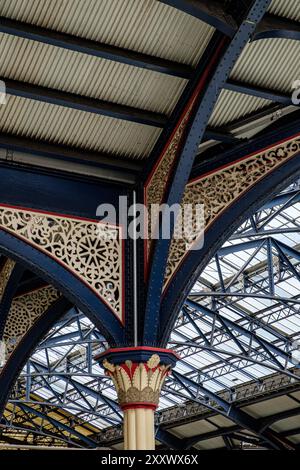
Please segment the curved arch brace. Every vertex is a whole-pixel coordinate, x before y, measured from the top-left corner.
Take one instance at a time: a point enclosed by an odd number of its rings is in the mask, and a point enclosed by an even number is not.
[[[8,281],[0,303],[0,337],[2,337],[4,330],[6,321],[8,316],[12,301],[18,287],[19,282],[24,272],[24,267],[20,265],[16,264],[13,269]]]
[[[92,291],[70,272],[50,257],[36,249],[24,241],[0,229],[0,251],[25,266],[50,283],[60,291],[72,302],[84,312],[98,328],[111,345],[122,345],[124,341],[124,331],[118,320],[109,308]]]
[[[164,202],[170,207],[181,201],[199,147],[215,104],[225,82],[229,76],[239,55],[247,43],[254,31],[256,26],[262,18],[271,0],[251,0],[248,10],[238,30],[221,56],[218,55],[223,49],[222,41],[219,45],[213,58],[213,65],[215,69],[203,94],[195,103],[195,109],[191,111],[192,119],[186,130],[184,140],[180,145],[181,149],[180,156],[176,156],[174,170],[166,192],[167,196]],[[146,301],[144,329],[144,344],[152,344],[156,342],[153,332],[159,325],[159,314],[164,281],[164,276],[170,245],[170,239],[162,237],[160,233],[154,247],[149,275],[148,290]],[[170,226],[172,233],[174,227]]]
[[[164,347],[184,301],[197,278],[206,265],[219,248],[227,239],[250,214],[269,200],[273,195],[286,186],[294,179],[300,170],[299,158],[294,158],[282,165],[251,188],[215,221],[206,233],[204,245],[202,249],[197,251],[190,251],[172,279],[169,285],[162,302],[160,314],[160,325],[159,344]]]
[[[68,309],[72,307],[72,303],[64,298],[60,298],[50,306],[48,310],[39,318],[24,336],[17,347],[13,352],[0,373],[0,416],[1,416],[7,401],[10,392],[22,368],[25,364],[34,348],[38,343],[54,324]]]
[[[300,40],[300,29],[299,24],[295,21],[290,20],[272,15],[268,14],[263,19],[259,24],[252,38],[252,41],[256,41],[262,39],[285,39]]]

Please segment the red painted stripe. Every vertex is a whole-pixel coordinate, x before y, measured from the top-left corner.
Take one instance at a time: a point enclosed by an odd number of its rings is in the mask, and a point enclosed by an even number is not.
[[[121,409],[124,411],[134,409],[150,409],[154,411],[155,411],[157,407],[157,405],[153,403],[141,402],[138,402],[134,403],[130,403],[122,405],[121,404]]]
[[[269,145],[270,146],[265,147],[234,161],[206,173],[189,181],[188,186],[201,181],[207,176],[216,173],[221,170],[229,167],[234,166],[238,163],[248,159],[253,156],[258,155],[267,151],[281,144],[294,139],[300,137],[300,133],[298,133]],[[174,272],[168,281],[163,291],[162,297],[164,298],[172,281],[176,275],[179,269],[186,258],[190,250],[185,253],[185,254],[176,268]],[[223,213],[224,209],[217,215],[215,220],[205,229],[204,233],[208,232],[207,231]],[[225,208],[228,209],[244,195],[242,192],[238,197]],[[254,184],[245,191],[246,193],[256,184]],[[264,179],[269,174],[262,176],[259,180]],[[281,165],[286,162],[282,161],[277,168],[281,166]]]
[[[207,80],[209,73],[215,64],[227,38],[223,37],[220,42],[214,53],[212,58],[202,75],[193,93],[185,107],[179,119],[177,124],[173,130],[162,151],[158,159],[148,177],[145,184],[144,189],[144,203],[146,207],[148,205],[147,194],[147,188],[168,147],[172,141],[177,130],[180,125],[185,117],[185,116],[191,107],[190,112],[192,112],[195,102],[200,93],[203,89]],[[145,237],[144,244],[144,276],[145,280],[148,278],[149,272],[148,245],[151,242]],[[168,178],[169,180],[170,173],[176,161],[176,156],[168,172]],[[166,187],[164,193],[165,196]],[[164,196],[163,196],[162,200],[164,200]],[[147,225],[147,231],[148,229],[148,223]]]
[[[188,186],[198,182],[205,178],[205,177],[210,175],[216,173],[221,170],[227,168],[254,156],[265,152],[279,145],[294,139],[300,137],[300,133],[296,134],[281,140],[269,145],[269,146],[259,149],[236,160],[232,162],[228,163],[208,172],[207,172],[200,176],[194,178],[189,181],[187,185]]]
[[[176,359],[180,359],[180,356],[174,351],[170,349],[153,347],[141,346],[137,346],[139,347],[131,347],[115,348],[111,348],[95,356],[95,359],[98,359],[111,353],[118,353],[134,351],[147,351],[161,353],[165,353],[173,355]]]

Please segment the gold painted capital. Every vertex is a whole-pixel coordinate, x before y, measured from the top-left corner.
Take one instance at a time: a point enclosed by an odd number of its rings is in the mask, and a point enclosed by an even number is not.
[[[118,396],[118,400],[120,405],[123,409],[129,406],[142,406],[156,408],[159,402],[160,393],[165,379],[170,374],[170,365],[162,365],[158,354],[154,354],[145,362],[135,363],[128,359],[124,364],[115,365],[105,359],[102,364],[105,369],[105,373],[113,380]]]

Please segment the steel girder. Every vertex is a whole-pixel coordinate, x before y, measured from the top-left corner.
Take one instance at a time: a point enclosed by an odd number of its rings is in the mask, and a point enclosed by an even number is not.
[[[1,299],[0,308],[0,338],[2,337],[4,330],[5,325],[11,304],[11,303],[19,285],[19,283],[24,272],[24,268],[18,264],[16,264],[13,270],[6,286],[5,290]]]
[[[38,342],[49,330],[55,321],[59,319],[71,306],[70,302],[64,298],[60,298],[52,304],[36,323],[32,326],[28,333],[24,335],[21,342],[11,355],[9,359],[6,363],[1,372],[0,381],[1,396],[0,399],[0,414],[1,414],[7,401],[9,392],[10,392],[17,377],[25,363],[27,358]]]
[[[62,48],[122,63],[157,72],[184,78],[190,78],[193,69],[185,65],[168,60],[157,58],[149,55],[131,51],[117,47],[82,38],[68,34],[55,31],[14,20],[8,18],[0,17],[0,32],[40,42]]]
[[[232,4],[224,7],[224,3],[216,0],[211,1],[205,0],[159,0],[162,2],[182,11],[211,25],[224,34],[232,37],[238,28],[235,20],[229,9]],[[268,13],[266,13],[264,17],[257,26],[251,40],[256,41],[261,39],[278,38],[284,38],[296,40],[300,40],[300,31],[299,24],[295,21]]]
[[[75,94],[33,85],[29,83],[20,82],[13,80],[5,79],[6,90],[7,94],[47,103],[54,104],[60,106],[79,110],[94,114],[101,115],[145,125],[157,127],[161,128],[165,126],[167,122],[167,117],[161,114],[142,110],[143,109],[134,108],[113,103],[107,102],[92,98],[79,96]]]
[[[28,361],[15,387],[15,391],[10,398],[10,403],[34,403],[35,399],[30,397],[38,395],[40,390],[45,389],[50,396],[47,400],[40,397],[40,400],[52,407],[60,407],[73,413],[78,413],[88,419],[100,418],[109,425],[114,425],[120,421],[121,417],[118,404],[103,392],[108,389],[109,379],[102,374],[100,370],[93,372],[94,365],[93,358],[95,350],[104,349],[106,344],[94,325],[87,326],[85,318],[73,308],[56,326],[37,347],[36,352],[38,360],[35,356]],[[64,353],[58,360],[50,362],[50,358],[52,347],[56,352],[62,346]],[[84,377],[90,377],[92,381],[85,384],[75,379],[82,375]],[[74,332],[66,334],[61,332],[73,328]],[[76,401],[82,402],[79,406]]]
[[[291,449],[294,447],[289,443],[287,442],[273,431],[269,430],[261,429],[256,419],[236,407],[231,403],[228,402],[218,395],[212,392],[201,385],[184,376],[173,371],[173,376],[178,383],[183,387],[190,396],[192,400],[199,401],[198,396],[199,392],[217,404],[220,408],[219,412],[241,426],[253,432],[261,437],[273,448],[278,450],[283,449]],[[205,405],[209,407],[214,408],[214,405]]]
[[[221,2],[214,0],[197,0],[199,1],[191,0],[159,0],[163,3],[182,11],[211,25],[224,34],[232,37],[237,29],[237,25],[233,16],[224,7]]]
[[[292,357],[291,353],[286,352],[286,347],[290,345],[290,340],[286,339],[283,343],[283,347],[278,347],[270,341],[267,341],[253,331],[253,328],[246,328],[242,326],[236,321],[235,322],[223,316],[217,311],[213,311],[188,299],[185,304],[192,309],[201,312],[220,322],[221,328],[228,337],[236,344],[240,351],[237,356],[243,357],[247,360],[251,361],[251,355],[250,357],[251,348],[253,348],[255,352],[257,347],[261,348],[266,354],[265,360],[268,360],[280,370],[288,369],[286,368],[285,363],[291,367],[292,363]],[[235,332],[249,340],[249,344],[247,345],[244,340],[240,342],[240,337],[233,333]],[[277,358],[278,356],[284,360],[284,365]],[[268,368],[268,364],[263,364]],[[263,324],[258,326],[262,328]],[[236,355],[232,352],[232,356]],[[249,349],[246,349],[248,345]]]
[[[300,40],[300,30],[299,23],[295,21],[289,19],[278,17],[274,15],[270,14],[266,14],[262,21],[258,25],[252,39],[254,41],[262,39],[268,39],[272,38],[275,39],[280,38],[296,40]]]
[[[206,233],[204,249],[189,252],[169,284],[162,299],[160,316],[161,320],[161,344],[165,343],[184,300],[202,270],[217,251],[221,243],[228,239],[243,221],[262,205],[267,203],[268,198],[277,195],[279,191],[295,180],[300,169],[298,156],[277,170],[269,177],[258,183],[242,197],[221,216]],[[219,163],[216,159],[209,162],[204,162],[199,167],[196,173],[192,173],[193,178],[198,174],[214,171],[222,164],[227,164],[252,152],[259,152],[260,145],[266,147],[271,141],[274,145],[275,130],[271,130],[262,137],[253,138],[252,144],[242,144],[218,157]],[[286,124],[277,128],[277,138],[295,135],[297,127]]]
[[[252,1],[251,7],[245,16],[238,30],[235,34],[219,62],[213,75],[200,101],[194,114],[192,122],[187,133],[178,161],[176,162],[172,177],[168,187],[167,196],[165,202],[169,207],[181,201],[184,189],[189,177],[197,151],[199,145],[205,132],[208,121],[219,94],[233,67],[238,56],[254,31],[257,24],[263,16],[271,1]],[[162,289],[163,285],[165,268],[170,244],[170,240],[159,238],[156,242],[153,253],[148,284],[148,293],[145,312],[144,333],[144,344],[152,344],[158,340],[158,331],[160,306]],[[171,234],[175,226],[171,226]]]
[[[23,430],[33,431],[54,437],[54,436],[67,442],[77,446],[85,446],[91,448],[97,447],[97,443],[93,440],[78,431],[73,427],[69,426],[58,420],[52,417],[47,413],[40,410],[47,407],[44,407],[37,402],[35,408],[24,403],[18,402],[17,407],[25,414],[23,421],[28,421],[34,428],[21,426]],[[4,420],[8,429],[19,429],[20,424],[18,421],[23,418],[16,419],[17,409],[14,407],[12,415],[8,421],[5,417]],[[49,431],[44,427],[50,425],[55,429],[57,433]],[[42,422],[39,424],[34,421],[35,418],[39,418]]]
[[[73,386],[76,391],[80,394],[84,393],[87,397],[89,396],[106,405],[110,408],[114,415],[121,420],[121,415],[119,407],[117,403],[113,400],[107,396],[103,394],[100,390],[94,389],[72,378],[72,376],[65,376],[62,372],[61,375],[58,371],[52,370],[52,376],[65,382]],[[49,371],[44,365],[31,361],[31,363],[36,371],[44,373]],[[62,392],[62,397],[66,398]],[[116,419],[112,419],[112,421],[116,421]],[[91,404],[87,403],[89,406]],[[90,410],[86,410],[89,412]]]
[[[245,83],[232,80],[227,80],[224,86],[224,90],[225,89],[235,92],[257,97],[287,106],[291,105],[291,99],[290,95],[273,91],[273,90],[255,86]]]

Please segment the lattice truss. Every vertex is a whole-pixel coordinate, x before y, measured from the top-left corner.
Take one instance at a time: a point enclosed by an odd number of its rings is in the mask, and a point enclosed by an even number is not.
[[[123,280],[122,271],[122,240],[120,234],[120,228],[116,226],[78,218],[51,214],[0,205],[0,227],[27,242],[53,258],[82,280],[86,284],[106,303],[120,320],[122,319]]]
[[[1,308],[1,368],[5,365],[13,351],[16,349],[20,342],[31,328],[60,296],[60,293],[53,287],[49,285],[44,285],[40,287],[32,289],[25,293],[14,296],[9,306],[7,306],[8,310],[7,314]],[[16,262],[9,258],[2,261],[2,266],[0,272],[0,302],[6,303],[5,300],[6,289],[16,267]]]
[[[176,350],[182,357],[173,374],[165,382],[157,418],[157,427],[197,413],[213,410],[235,421],[243,421],[246,416],[239,414],[238,404],[248,396],[255,397],[273,390],[284,390],[289,387],[300,387],[300,378],[298,346],[300,339],[300,186],[296,182],[273,199],[243,223],[218,252],[205,269],[194,286],[177,320],[170,338],[169,346]],[[99,366],[93,360],[93,356],[107,346],[103,337],[79,310],[72,309],[52,330],[36,349],[20,376],[9,401],[11,406],[25,405],[33,409],[38,401],[40,407],[45,407],[43,432],[48,433],[46,413],[50,410],[60,410],[73,416],[74,422],[68,425],[71,434],[79,421],[98,430],[89,436],[93,443],[104,445],[121,438],[121,417],[114,388]],[[16,425],[13,418],[8,426],[12,430]]]

